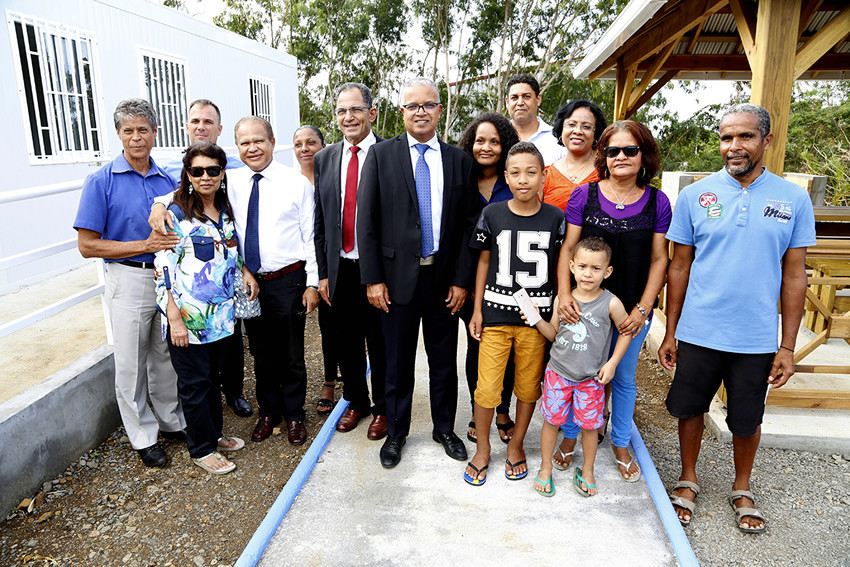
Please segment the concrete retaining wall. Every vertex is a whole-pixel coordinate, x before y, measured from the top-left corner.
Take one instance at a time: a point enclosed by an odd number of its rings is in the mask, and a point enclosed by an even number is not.
[[[112,348],[104,344],[80,358],[67,367],[4,403],[0,407],[0,510],[6,512],[18,504],[22,498],[32,496],[45,481],[54,478],[83,453],[97,446],[121,424],[114,392],[114,364]]]

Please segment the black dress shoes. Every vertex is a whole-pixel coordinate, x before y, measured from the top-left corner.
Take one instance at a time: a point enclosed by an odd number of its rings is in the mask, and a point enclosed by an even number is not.
[[[149,467],[164,467],[168,462],[167,456],[162,447],[157,442],[153,445],[143,449],[137,450],[144,464]]]
[[[454,432],[446,433],[441,433],[434,431],[432,437],[437,442],[441,443],[443,446],[447,455],[455,460],[464,461],[468,458],[466,447]]]
[[[393,468],[400,462],[401,458],[402,449],[406,442],[406,437],[401,437],[395,438],[391,437],[387,437],[383,445],[380,450],[380,457],[381,463],[384,468]]]
[[[227,405],[230,406],[235,415],[242,417],[248,417],[252,415],[253,411],[251,406],[241,395],[237,397],[226,395],[225,397]]]

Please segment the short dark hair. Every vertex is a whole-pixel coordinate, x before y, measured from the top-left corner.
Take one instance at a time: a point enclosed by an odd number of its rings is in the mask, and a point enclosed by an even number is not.
[[[359,90],[366,106],[371,109],[373,106],[373,96],[371,91],[365,84],[354,82],[345,82],[336,87],[334,96],[335,100],[339,98],[340,94],[349,90]]]
[[[606,255],[608,263],[610,264],[613,252],[611,247],[602,237],[596,236],[589,236],[580,240],[575,246],[574,253],[580,249],[586,250],[590,252],[604,252]]]
[[[308,129],[314,131],[320,139],[321,144],[325,145],[324,137],[321,131],[317,127],[310,125],[302,125],[297,128],[293,134],[293,138],[300,131],[304,129]]]
[[[237,133],[240,126],[244,123],[253,121],[261,123],[266,131],[267,136],[270,140],[274,139],[273,129],[269,121],[261,117],[255,116],[246,116],[239,119],[234,126],[234,137],[238,145]]]
[[[521,73],[511,77],[508,81],[505,90],[506,96],[508,95],[512,86],[516,84],[528,84],[534,91],[536,96],[540,96],[540,87],[539,83],[535,77],[526,73]]]
[[[563,146],[562,136],[564,123],[579,108],[587,108],[593,114],[595,121],[594,137],[593,148],[595,149],[598,141],[607,124],[604,114],[596,104],[590,101],[582,99],[568,101],[564,106],[559,109],[552,127],[552,133],[559,145]]]
[[[504,115],[494,112],[488,111],[482,113],[469,124],[462,134],[457,147],[474,159],[473,152],[473,148],[479,126],[484,123],[490,123],[495,127],[499,135],[501,146],[501,153],[498,164],[498,172],[504,172],[507,159],[508,152],[519,140],[516,130],[510,122]],[[473,169],[476,176],[480,175],[481,169],[480,165],[474,160]]]
[[[191,111],[194,106],[209,106],[213,107],[216,112],[219,123],[221,123],[221,114],[220,110],[217,105],[210,100],[201,98],[203,99],[197,99],[190,103],[187,114]]]
[[[173,197],[173,201],[183,212],[186,217],[194,217],[202,220],[206,218],[204,212],[204,203],[196,191],[189,192],[191,186],[188,176],[188,170],[191,166],[193,158],[199,156],[214,158],[223,169],[227,166],[227,157],[223,149],[217,145],[206,141],[192,143],[186,150],[183,157],[183,166],[180,179],[180,184]],[[214,204],[219,210],[225,212],[231,220],[234,218],[227,194],[226,172],[224,172],[219,190],[215,193]]]
[[[545,167],[544,159],[540,151],[533,143],[522,141],[515,144],[507,153],[506,161],[515,155],[524,153],[526,154],[530,154],[537,158],[540,163],[541,170]]]
[[[595,165],[600,179],[608,179],[610,175],[604,150],[614,133],[624,131],[630,133],[635,139],[641,150],[642,168],[638,175],[636,182],[638,186],[644,186],[648,184],[660,169],[660,158],[658,145],[648,128],[641,123],[633,120],[622,120],[613,123],[606,128],[600,137],[597,147],[597,151],[595,159]]]

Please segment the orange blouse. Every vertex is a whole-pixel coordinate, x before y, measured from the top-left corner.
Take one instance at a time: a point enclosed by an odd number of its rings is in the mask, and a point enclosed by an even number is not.
[[[544,191],[543,202],[556,206],[562,210],[565,211],[569,199],[574,189],[579,186],[595,181],[599,180],[596,168],[584,179],[577,183],[573,183],[558,169],[553,164],[547,168],[548,172],[544,185]]]

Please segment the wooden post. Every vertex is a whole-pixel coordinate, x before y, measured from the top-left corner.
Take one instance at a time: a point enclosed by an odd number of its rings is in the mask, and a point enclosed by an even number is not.
[[[784,161],[787,139],[796,50],[796,34],[799,24],[802,0],[761,0],[758,4],[758,11],[752,58],[750,57],[753,76],[751,102],[762,106],[770,112],[774,137],[772,148],[765,153],[763,164],[773,173],[781,175],[784,169]]]

